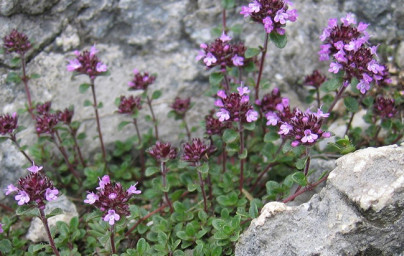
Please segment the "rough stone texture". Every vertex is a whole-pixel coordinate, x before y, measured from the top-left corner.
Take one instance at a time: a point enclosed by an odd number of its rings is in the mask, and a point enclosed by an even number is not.
[[[31,81],[30,88],[33,100],[37,102],[52,100],[54,108],[64,108],[70,105],[75,105],[75,119],[83,122],[81,129],[87,133],[87,140],[84,144],[85,152],[96,150],[99,144],[97,139],[93,139],[96,134],[96,127],[92,108],[83,107],[84,99],[91,99],[90,91],[82,95],[78,93],[78,86],[87,80],[84,76],[72,77],[66,70],[67,59],[73,58],[72,50],[88,49],[94,43],[98,45],[100,59],[107,64],[111,72],[110,76],[96,79],[97,98],[105,104],[100,111],[102,128],[108,149],[116,139],[122,140],[134,134],[133,128],[129,125],[117,133],[117,124],[125,118],[117,115],[114,100],[122,94],[138,94],[134,92],[127,92],[127,83],[131,78],[133,68],[158,74],[158,78],[151,90],[162,89],[163,97],[153,103],[161,127],[160,131],[162,139],[173,141],[178,139],[179,123],[167,117],[168,107],[175,96],[191,96],[195,105],[188,115],[188,122],[198,126],[201,117],[214,107],[212,99],[205,97],[204,93],[208,87],[208,72],[194,61],[200,43],[211,41],[210,28],[221,25],[221,10],[220,1],[202,0],[169,0],[165,1],[153,0],[146,1],[128,0],[86,0],[80,1],[58,0],[20,0],[12,1],[0,0],[0,37],[4,37],[14,27],[27,34],[37,46],[28,55],[28,72],[41,74],[41,78]],[[294,6],[299,12],[298,21],[287,25],[288,45],[281,51],[271,44],[269,48],[264,78],[270,80],[271,88],[279,87],[284,94],[290,96],[292,106],[300,106],[299,97],[305,97],[304,89],[299,88],[296,84],[314,69],[318,68],[326,71],[328,65],[317,61],[320,42],[318,38],[330,17],[342,17],[348,12],[354,12],[359,20],[370,23],[369,30],[374,43],[385,42],[389,44],[395,44],[404,38],[404,10],[400,8],[401,0],[365,1],[348,0],[344,1],[324,0],[301,1],[295,0]],[[24,107],[26,98],[23,86],[19,84],[11,84],[4,82],[8,72],[20,69],[11,67],[10,56],[0,54],[0,113],[10,113]],[[241,37],[249,47],[257,47],[263,43],[263,26],[244,21],[239,13],[241,5],[248,1],[236,1],[239,7],[232,11],[227,11],[228,25],[242,24],[243,32]],[[19,117],[20,123],[29,128],[19,135],[23,145],[30,145],[33,139],[33,125],[28,115]],[[150,123],[145,123],[142,117],[149,112],[146,107],[141,113],[140,127],[143,132],[150,128]],[[9,149],[1,143],[0,151],[3,152]],[[193,136],[201,136],[202,129]]]
[[[400,146],[389,146],[378,148],[367,148],[345,156],[337,160],[337,167],[331,172],[325,188],[308,202],[298,206],[290,206],[277,202],[271,202],[264,206],[259,217],[253,220],[248,230],[244,232],[236,246],[236,255],[240,256],[287,255],[297,255],[301,256],[316,255],[402,255],[404,246],[404,211],[404,145]]]
[[[56,224],[56,222],[61,221],[66,222],[68,225],[72,218],[78,216],[78,213],[75,205],[70,201],[69,201],[65,195],[61,195],[57,200],[46,203],[45,214],[51,213],[53,209],[59,208],[63,210],[62,214],[51,217],[48,220],[49,227],[52,229]],[[41,220],[36,216],[32,221],[26,237],[33,242],[36,243],[43,241],[49,241],[47,236],[46,231]]]

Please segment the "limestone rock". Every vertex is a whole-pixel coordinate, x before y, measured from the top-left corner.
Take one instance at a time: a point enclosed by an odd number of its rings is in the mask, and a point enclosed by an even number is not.
[[[236,256],[291,255],[307,256],[312,255],[402,255],[404,244],[404,235],[402,231],[404,227],[404,145],[400,146],[393,145],[377,148],[367,148],[344,156],[337,160],[337,166],[330,174],[325,188],[308,202],[298,206],[287,206],[281,203],[275,202],[268,203],[262,210],[261,216],[251,222],[250,226],[242,235],[236,246]],[[280,210],[267,211],[275,208]]]
[[[63,213],[49,218],[48,223],[51,230],[55,226],[57,221],[62,221],[68,224],[72,218],[78,216],[78,213],[75,205],[70,201],[69,201],[65,195],[61,195],[57,200],[53,201],[47,203],[45,209],[45,214],[51,213],[53,209],[59,208],[63,210]],[[36,243],[43,241],[49,241],[47,236],[46,231],[41,220],[36,216],[32,221],[26,237],[33,242]]]

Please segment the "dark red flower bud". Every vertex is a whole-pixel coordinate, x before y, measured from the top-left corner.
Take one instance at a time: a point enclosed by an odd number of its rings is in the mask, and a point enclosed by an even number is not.
[[[0,118],[0,133],[1,135],[12,134],[17,127],[18,119],[18,117],[16,113],[14,113],[14,114],[10,116],[9,114],[1,115]]]
[[[23,55],[32,47],[27,36],[24,34],[19,32],[15,29],[13,29],[11,33],[3,38],[3,42],[4,44],[3,46],[6,52],[10,53],[14,52]]]
[[[173,147],[172,147],[170,143],[163,143],[159,141],[157,141],[155,145],[147,151],[152,157],[156,159],[156,161],[161,162],[165,162],[169,160],[175,159],[177,154],[177,149]]]
[[[133,114],[136,109],[139,110],[142,108],[141,103],[141,97],[135,97],[131,96],[129,97],[121,96],[120,99],[120,104],[118,108],[118,112],[122,114]]]
[[[186,143],[182,146],[184,150],[182,158],[183,160],[191,163],[194,164],[201,161],[202,160],[207,158],[207,155],[209,151],[210,147],[204,143],[201,139],[197,138],[193,138],[191,143]]]

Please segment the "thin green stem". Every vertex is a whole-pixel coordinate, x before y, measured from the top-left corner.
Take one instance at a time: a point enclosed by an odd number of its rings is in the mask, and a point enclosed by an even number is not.
[[[53,251],[56,256],[60,256],[60,255],[56,247],[53,239],[51,235],[47,219],[43,209],[39,208],[38,207],[40,214],[40,218],[43,224],[47,234],[49,241],[51,247]]]
[[[244,144],[244,132],[242,124],[242,120],[243,119],[239,118],[239,129],[240,145],[240,149],[239,153],[240,155],[243,154],[245,145]],[[239,192],[241,196],[242,192],[244,181],[244,165],[245,159],[244,157],[240,159],[240,171],[239,188]]]
[[[33,112],[33,108],[32,103],[31,96],[29,88],[28,83],[29,78],[26,73],[26,59],[24,54],[20,54],[21,61],[22,67],[22,77],[21,79],[23,82],[28,103],[28,111],[30,114],[33,120],[36,121],[35,118],[35,116]]]
[[[259,71],[257,81],[255,87],[255,100],[258,100],[259,98],[259,88],[263,71],[264,64],[267,51],[268,44],[269,40],[269,35],[267,32],[265,36],[264,49],[263,47],[261,58]]]
[[[51,134],[52,138],[53,141],[61,153],[65,161],[67,166],[68,166],[69,170],[74,176],[81,185],[81,181],[82,183],[80,176],[76,171],[69,161],[68,156],[65,149],[62,144],[62,141],[57,131],[55,131],[54,134]],[[56,138],[55,137],[54,135],[56,135]],[[57,141],[56,139],[57,138]]]
[[[331,112],[335,106],[338,101],[341,97],[346,88],[347,87],[343,84],[339,89],[334,99],[334,100],[327,111],[327,113],[331,113]]]
[[[141,165],[141,171],[142,175],[144,174],[145,170],[145,160],[143,148],[141,147],[142,145],[142,140],[140,132],[138,127],[137,120],[135,117],[133,120],[134,127],[135,125],[136,133],[138,138],[139,154]]]
[[[75,148],[76,150],[81,163],[84,168],[86,167],[86,164],[82,155],[81,150],[76,137],[76,133],[72,126],[70,124],[68,125],[70,133],[73,139],[75,146]]]
[[[188,125],[186,121],[186,115],[184,115],[183,120],[184,125],[186,132],[188,140],[191,141],[191,133],[189,129]]]
[[[101,130],[100,121],[98,110],[98,106],[96,96],[95,90],[94,79],[90,79],[93,98],[93,105],[96,117],[97,129],[99,137],[102,153],[103,160],[105,165],[105,169],[107,169],[107,160],[106,151],[104,145],[103,138]]]
[[[19,150],[31,164],[33,163],[32,159],[29,157],[19,144],[16,138],[15,134],[10,134],[10,138],[12,142],[16,145]]]
[[[206,193],[204,187],[204,181],[202,177],[202,175],[198,170],[198,175],[199,179],[202,192],[204,205],[204,209],[207,214],[208,212],[207,206],[207,202]]]

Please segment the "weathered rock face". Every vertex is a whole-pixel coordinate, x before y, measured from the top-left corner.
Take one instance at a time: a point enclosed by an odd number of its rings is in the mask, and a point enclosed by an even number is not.
[[[271,202],[264,206],[259,217],[251,222],[250,227],[242,235],[236,247],[236,255],[240,256],[281,255],[303,255],[398,255],[403,252],[404,244],[404,185],[404,145],[400,146],[389,146],[378,148],[367,148],[345,156],[337,160],[337,167],[330,174],[325,188],[308,202],[298,206],[290,206],[277,202]]]
[[[105,144],[110,145],[116,140],[123,140],[135,133],[129,125],[117,133],[117,124],[125,118],[116,114],[115,98],[127,94],[127,83],[131,78],[133,68],[158,74],[158,78],[150,90],[162,89],[164,95],[154,103],[154,109],[161,126],[160,133],[162,138],[174,142],[180,132],[179,123],[167,118],[168,109],[175,96],[191,96],[195,106],[187,115],[189,124],[197,125],[201,119],[213,106],[213,100],[203,95],[208,86],[208,72],[194,61],[200,44],[215,39],[210,36],[210,28],[221,25],[221,10],[220,1],[202,0],[169,0],[165,1],[151,0],[147,1],[129,0],[112,1],[108,0],[88,0],[80,1],[58,0],[20,0],[12,1],[0,0],[0,38],[15,28],[25,33],[34,41],[36,47],[28,55],[28,72],[40,74],[40,79],[31,80],[30,88],[34,102],[53,101],[53,108],[60,109],[75,105],[75,119],[83,122],[80,132],[84,131],[88,134],[84,152],[95,151],[99,146],[96,136],[96,126],[92,108],[83,106],[84,100],[92,98],[90,92],[79,94],[78,87],[81,83],[89,81],[84,76],[72,77],[66,70],[67,60],[73,58],[73,49],[88,49],[95,42],[100,50],[99,56],[102,61],[107,64],[112,75],[96,79],[97,98],[105,105],[100,111],[102,128]],[[279,86],[284,94],[290,96],[292,106],[301,106],[298,95],[304,95],[296,84],[314,69],[319,68],[326,71],[328,64],[318,62],[317,52],[320,44],[318,37],[330,17],[342,17],[348,12],[354,12],[359,20],[370,23],[369,30],[375,44],[383,41],[394,44],[404,38],[403,10],[400,6],[401,0],[346,1],[314,0],[312,1],[294,1],[294,7],[299,13],[298,21],[287,25],[288,45],[281,51],[271,44],[269,48],[264,78],[271,81],[271,89]],[[18,71],[19,67],[12,67],[10,55],[0,55],[0,113],[12,113],[25,106],[26,97],[22,84],[5,83],[7,72]],[[237,1],[238,8],[227,12],[228,26],[240,24],[244,27],[241,39],[245,40],[247,46],[256,47],[263,44],[263,26],[244,21],[239,13],[240,6],[248,2]],[[29,128],[18,135],[23,145],[32,143],[36,138],[33,134],[33,123],[27,115],[19,117],[20,123]],[[149,113],[146,107],[141,113],[139,124],[142,131],[146,131],[152,125],[143,121],[145,115]],[[401,64],[403,51],[396,51],[393,46],[393,54]],[[5,152],[10,148],[0,143],[0,152]],[[193,136],[201,136],[203,129],[199,129]],[[0,169],[4,170],[4,163],[0,160]]]
[[[77,217],[78,213],[75,205],[71,201],[70,202],[64,194],[56,200],[47,203],[45,209],[45,214],[50,214],[53,210],[58,208],[62,209],[62,214],[51,217],[48,220],[49,227],[52,228],[56,226],[56,222],[60,221],[64,222],[68,224],[73,217]],[[48,241],[47,234],[42,222],[37,216],[32,221],[26,237],[33,242],[36,243],[44,241]]]

